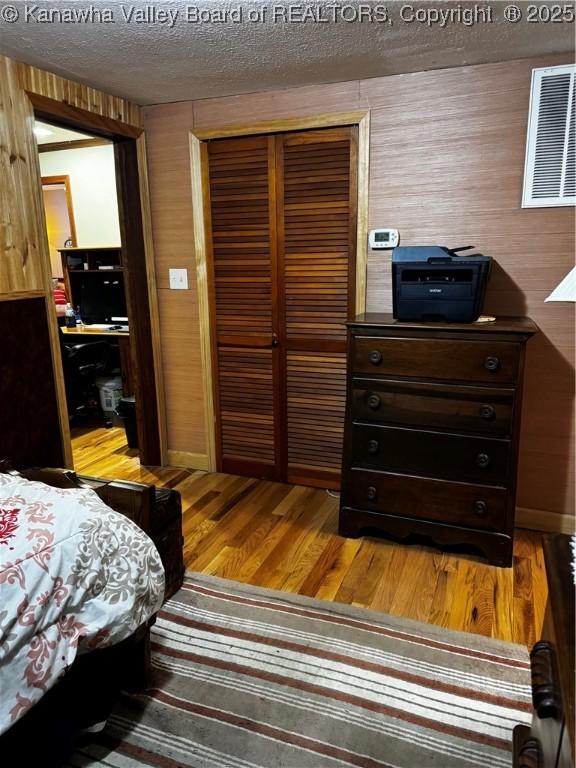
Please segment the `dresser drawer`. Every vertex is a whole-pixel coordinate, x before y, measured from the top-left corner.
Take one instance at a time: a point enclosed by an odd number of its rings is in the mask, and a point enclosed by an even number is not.
[[[348,485],[344,495],[343,504],[380,513],[433,521],[439,521],[449,525],[459,525],[500,532],[507,528],[506,513],[507,491],[501,488],[417,477],[352,468],[349,472]]]
[[[444,384],[404,382],[390,380],[364,379],[354,378],[351,396],[352,419],[429,428],[441,428],[459,432],[467,432],[497,436],[511,435],[514,397],[514,390],[501,388],[485,388]]]
[[[498,383],[514,383],[517,377],[521,350],[521,345],[513,342],[483,341],[469,341],[446,339],[354,337],[352,341],[352,373],[377,374],[428,379],[456,380]]]
[[[352,466],[367,466],[391,472],[493,484],[506,484],[508,477],[510,442],[506,440],[476,437],[354,423],[352,427]]]

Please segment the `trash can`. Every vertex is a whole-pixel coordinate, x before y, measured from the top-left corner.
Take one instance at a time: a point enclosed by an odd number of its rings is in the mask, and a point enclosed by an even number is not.
[[[113,377],[103,377],[96,379],[96,386],[99,392],[100,404],[108,426],[119,425],[116,415],[116,409],[122,397],[122,380],[118,375]]]
[[[128,446],[130,448],[138,448],[138,441],[136,417],[135,396],[130,396],[121,398],[116,409],[116,413],[123,422],[125,430]]]

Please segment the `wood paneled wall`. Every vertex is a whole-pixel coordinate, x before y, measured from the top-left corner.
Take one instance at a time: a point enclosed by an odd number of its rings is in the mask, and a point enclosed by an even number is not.
[[[4,57],[0,58],[0,294],[16,291],[50,291],[46,240],[38,158],[33,129],[34,119],[32,106],[27,96],[28,92],[56,100],[68,105],[81,108],[105,118],[119,119],[135,127],[141,124],[140,108],[132,103]]]
[[[104,93],[88,86],[66,79],[52,73],[24,64],[17,64],[19,82],[23,90],[59,101],[65,104],[85,110],[93,114],[119,121],[135,127],[141,127],[142,121],[141,109],[138,105],[119,97]]]
[[[46,289],[46,276],[47,243],[44,235],[42,201],[40,189],[38,162],[34,137],[32,132],[33,114],[30,102],[19,83],[16,63],[0,56],[0,294],[27,290],[42,291]]]
[[[26,301],[33,297],[43,298],[46,312],[46,338],[50,338],[55,389],[60,408],[56,400],[51,404],[56,421],[60,426],[62,444],[60,453],[69,467],[72,463],[59,344],[52,293],[50,266],[42,200],[39,161],[33,129],[34,115],[28,92],[94,113],[105,119],[119,119],[134,127],[140,126],[141,116],[139,107],[121,99],[104,94],[87,87],[0,56],[0,301],[12,301],[11,309],[17,317],[15,309],[22,300],[22,313],[26,312]],[[21,405],[33,411],[34,405],[30,400]],[[57,441],[57,434],[53,432],[45,438]]]
[[[268,120],[367,108],[371,109],[370,174],[370,225],[399,227],[404,244],[476,245],[496,261],[488,292],[486,311],[499,314],[528,314],[539,324],[542,333],[529,345],[520,463],[519,501],[521,522],[551,529],[565,528],[574,508],[574,314],[572,305],[544,303],[544,298],[572,266],[574,255],[574,208],[520,209],[531,69],[569,62],[569,56],[549,57],[401,75],[366,80],[151,107],[144,110],[144,123],[148,136],[153,225],[160,300],[164,363],[169,414],[168,447],[200,455],[205,449],[200,377],[201,366],[196,297],[193,280],[189,291],[167,291],[168,266],[183,266],[194,271],[188,131]],[[377,252],[369,255],[367,310],[391,311],[390,263],[387,255]]]

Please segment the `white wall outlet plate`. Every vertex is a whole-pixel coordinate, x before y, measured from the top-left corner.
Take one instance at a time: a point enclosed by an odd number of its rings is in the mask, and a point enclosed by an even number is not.
[[[181,289],[185,290],[188,289],[188,270],[185,268],[169,268],[169,285],[170,289]]]

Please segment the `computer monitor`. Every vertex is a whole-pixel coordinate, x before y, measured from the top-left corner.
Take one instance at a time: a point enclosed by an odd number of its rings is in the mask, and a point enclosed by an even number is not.
[[[127,310],[124,286],[124,276],[122,272],[116,271],[112,274],[106,271],[97,272],[74,272],[70,273],[72,293],[75,307],[79,306],[82,320],[87,325],[95,323],[112,323],[114,317],[127,316]]]

